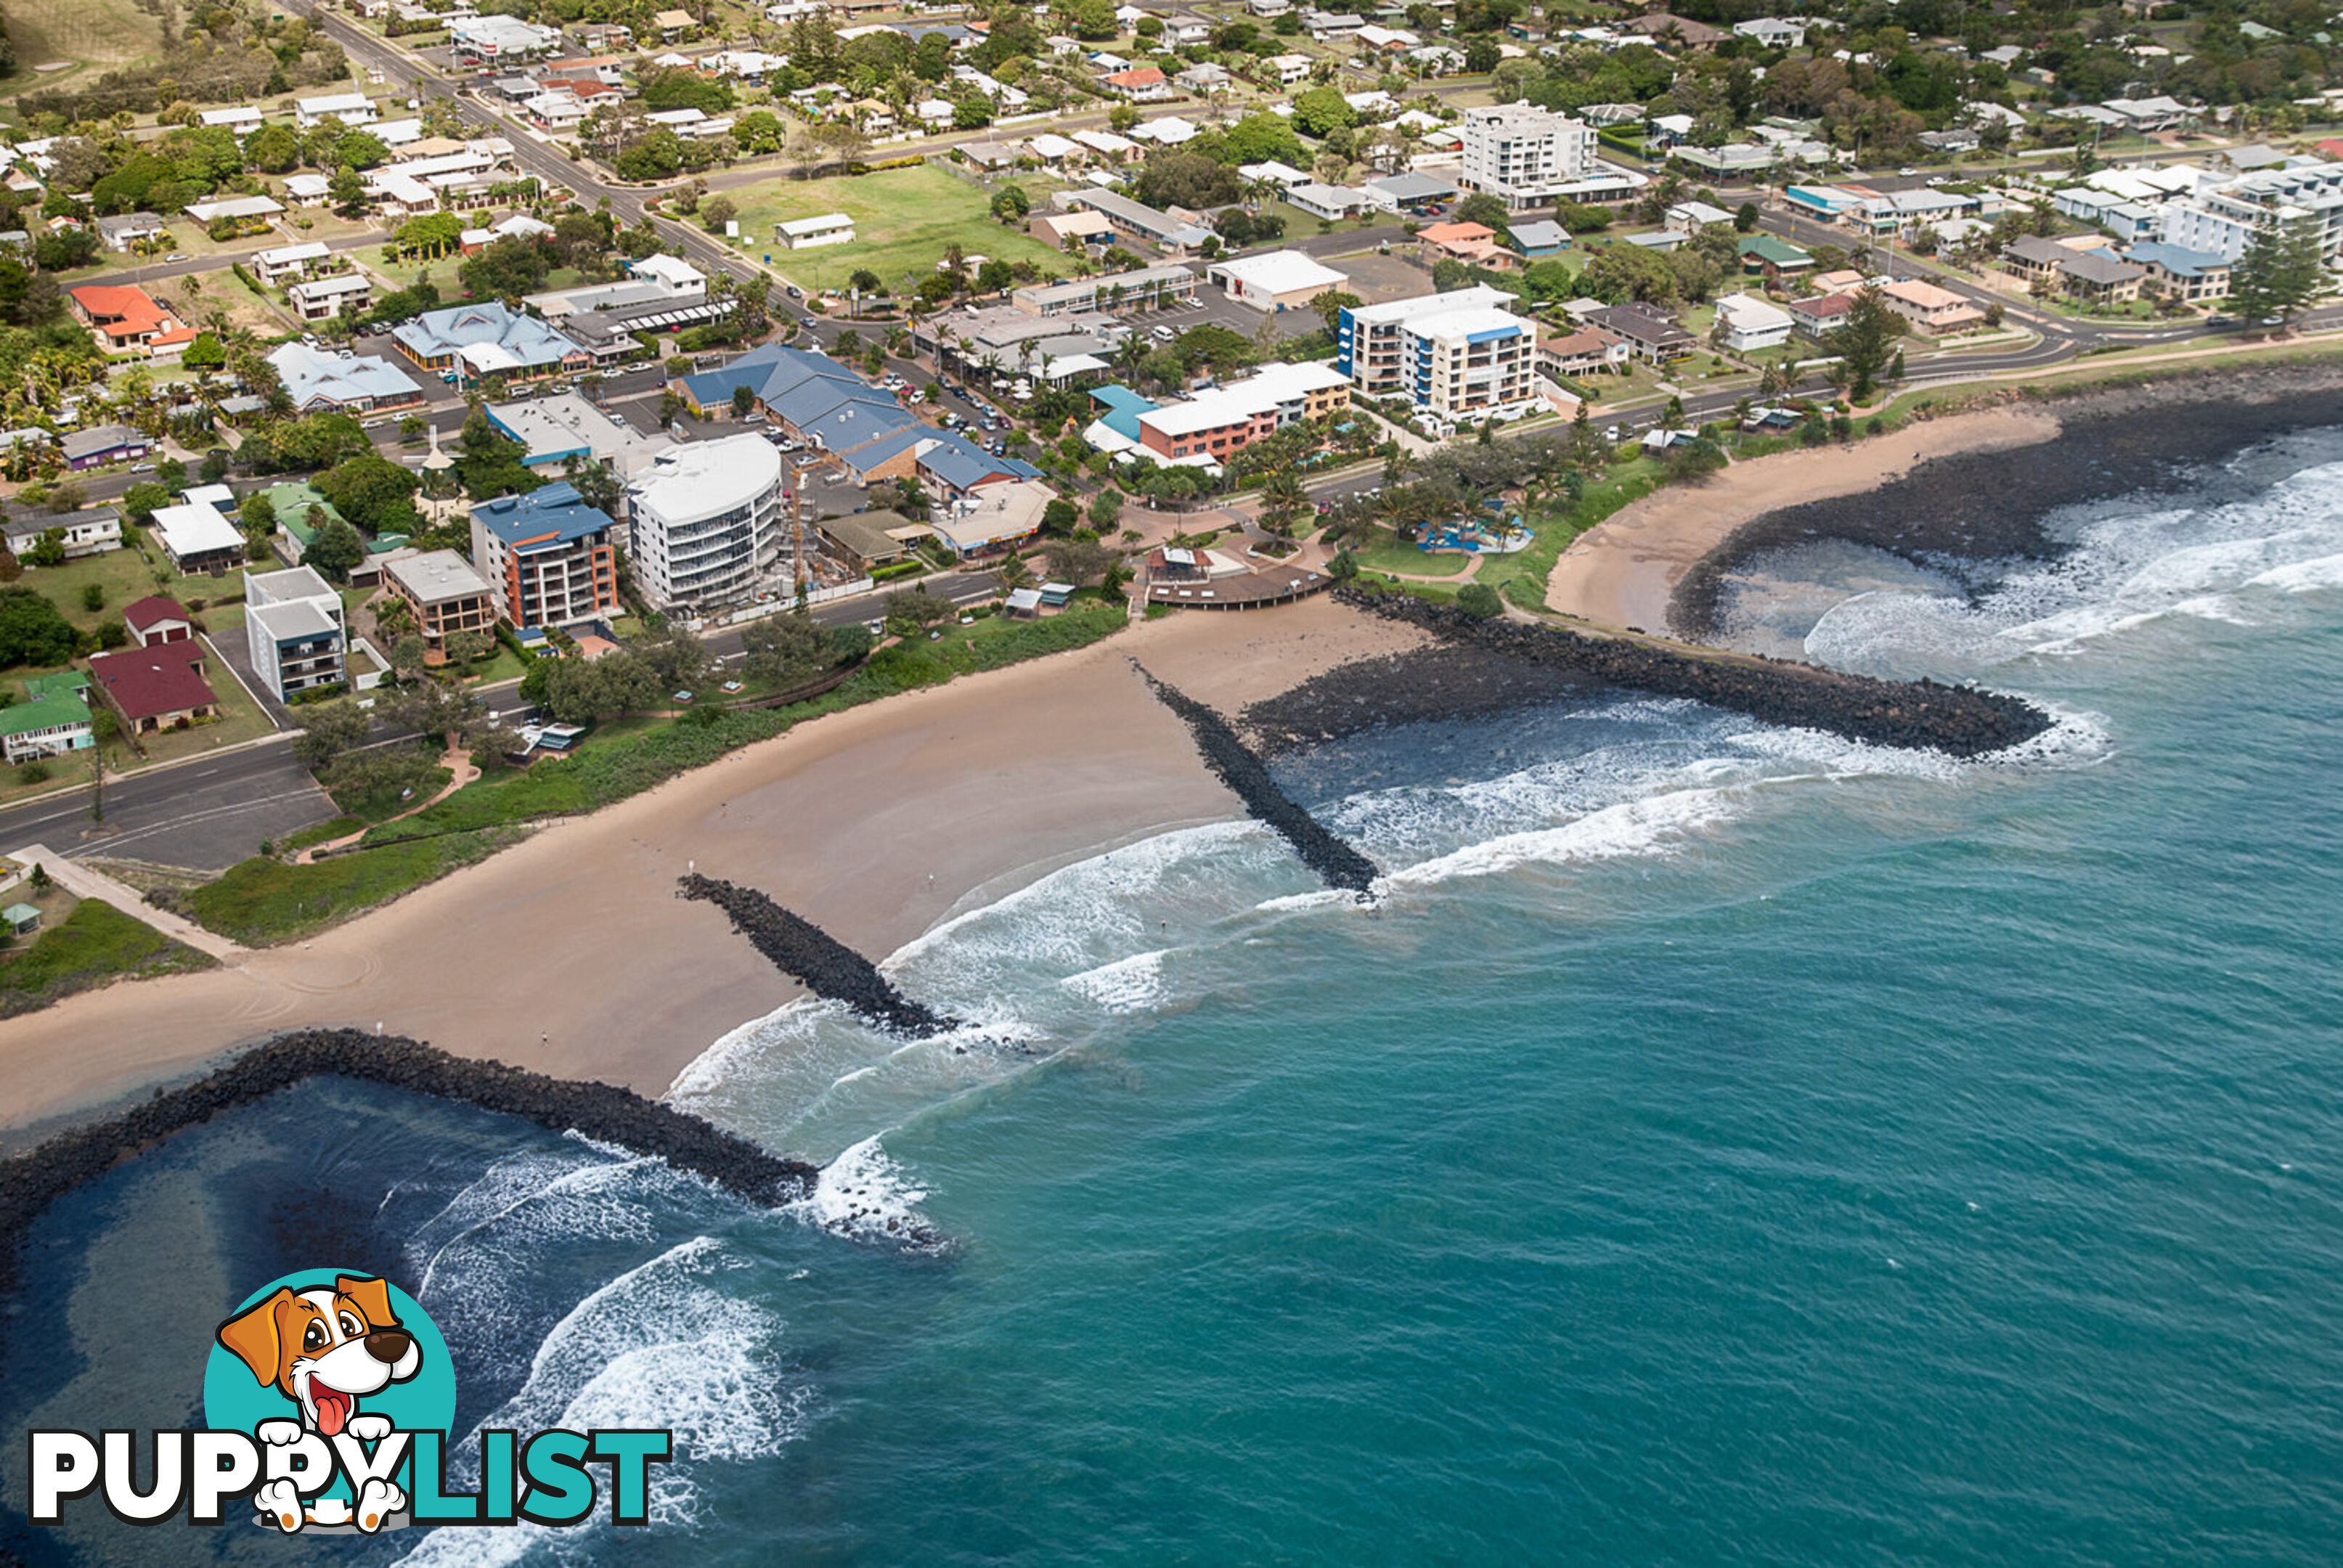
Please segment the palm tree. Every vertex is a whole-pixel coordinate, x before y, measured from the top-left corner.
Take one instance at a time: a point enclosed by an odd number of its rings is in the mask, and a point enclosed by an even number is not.
[[[1299,474],[1290,468],[1276,470],[1266,477],[1261,488],[1263,508],[1260,521],[1266,530],[1281,538],[1291,538],[1295,531],[1295,525],[1312,513],[1312,503]]]
[[[1012,553],[1005,558],[994,572],[994,578],[1005,594],[1032,584],[1033,576],[1024,558]]]

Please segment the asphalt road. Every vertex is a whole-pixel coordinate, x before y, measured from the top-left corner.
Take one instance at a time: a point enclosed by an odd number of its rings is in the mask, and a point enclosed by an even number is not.
[[[91,820],[89,789],[0,809],[0,849],[39,843],[67,856],[101,855],[211,871],[224,869],[255,852],[259,842],[334,817],[335,806],[282,744],[270,744],[112,781],[105,789],[106,819],[102,824]]]

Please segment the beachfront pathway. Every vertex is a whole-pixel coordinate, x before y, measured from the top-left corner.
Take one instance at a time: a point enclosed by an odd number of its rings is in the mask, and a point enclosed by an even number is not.
[[[80,900],[98,899],[160,930],[164,935],[225,962],[243,955],[247,950],[172,912],[152,906],[136,888],[38,845],[29,845],[8,857],[28,869],[38,863],[55,881]]]
[[[472,762],[468,749],[451,749],[443,754],[439,765],[449,769],[451,777],[448,783],[432,796],[384,820],[383,825],[414,816],[446,799],[458,789],[481,777],[481,769]],[[373,829],[371,826],[302,850],[296,858],[297,863],[311,863],[321,851],[338,849],[357,843]]]

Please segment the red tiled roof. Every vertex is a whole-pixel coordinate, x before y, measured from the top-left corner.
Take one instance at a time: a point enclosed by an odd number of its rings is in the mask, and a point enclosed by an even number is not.
[[[216,696],[193,666],[203,655],[198,645],[172,644],[94,655],[88,659],[92,677],[107,697],[129,719],[156,718],[216,704]]]
[[[1460,242],[1491,240],[1494,232],[1484,225],[1470,222],[1444,222],[1425,226],[1417,233],[1419,238],[1436,244],[1454,244]]]
[[[165,344],[192,340],[196,334],[139,287],[130,286],[85,285],[69,291],[73,299],[91,320],[111,339],[148,337],[153,343]]]
[[[161,596],[149,596],[132,604],[123,611],[124,621],[133,631],[141,630],[163,621],[170,620],[191,622],[189,612],[175,599]]]
[[[1159,67],[1146,66],[1126,71],[1107,76],[1104,80],[1110,85],[1126,87],[1137,87],[1164,85],[1168,79]]]

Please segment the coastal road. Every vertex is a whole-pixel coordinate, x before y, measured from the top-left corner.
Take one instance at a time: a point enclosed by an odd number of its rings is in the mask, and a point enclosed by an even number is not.
[[[266,744],[218,757],[129,776],[106,784],[104,824],[92,822],[88,788],[0,809],[0,852],[40,842],[70,857],[96,854],[216,872],[255,853],[259,842],[334,817],[336,808],[283,744]]]

